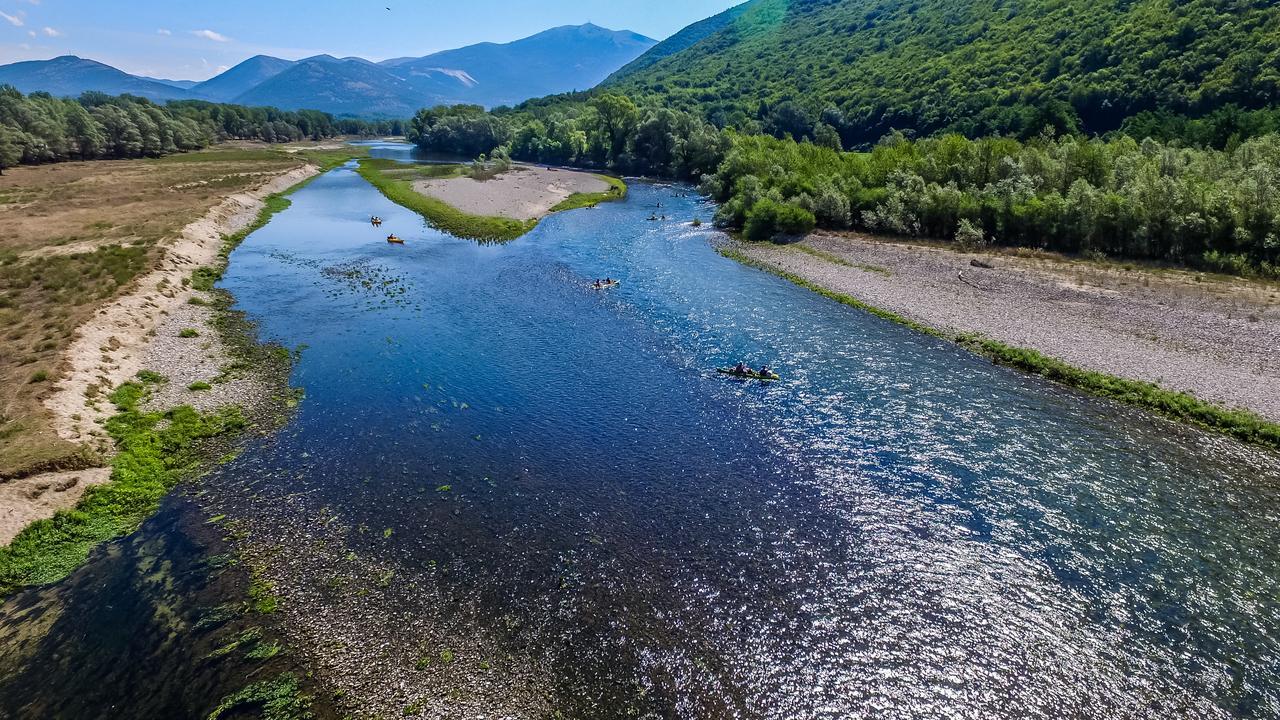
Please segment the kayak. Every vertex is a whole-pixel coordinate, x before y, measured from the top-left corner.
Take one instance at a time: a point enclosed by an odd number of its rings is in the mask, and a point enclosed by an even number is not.
[[[395,235],[391,235],[386,238],[388,243],[398,244],[402,244],[405,242]]]
[[[776,373],[771,372],[767,375],[763,375],[757,371],[753,370],[749,370],[745,372],[740,372],[735,369],[731,368],[717,368],[717,372],[739,378],[746,379],[755,379],[763,381],[772,381],[781,380],[780,376]]]
[[[615,280],[608,283],[602,283],[597,287],[594,283],[590,286],[594,289],[607,289],[618,286],[621,282],[617,280]]]

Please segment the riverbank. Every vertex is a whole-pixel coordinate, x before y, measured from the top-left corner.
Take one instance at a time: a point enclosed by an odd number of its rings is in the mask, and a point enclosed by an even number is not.
[[[586,207],[626,197],[626,184],[616,178],[579,171],[520,165],[484,180],[471,177],[463,165],[409,165],[386,159],[365,159],[360,162],[359,174],[389,199],[424,216],[433,226],[457,236],[471,239],[500,242],[512,240],[532,230],[540,219],[553,212]]]
[[[235,245],[289,203],[284,196],[352,153],[307,154],[308,163],[272,175],[246,191],[232,193],[201,217],[185,226],[176,240],[162,243],[155,268],[137,278],[129,289],[101,307],[78,329],[64,352],[56,388],[42,399],[53,429],[69,447],[89,448],[82,456],[101,460],[72,470],[21,475],[0,483],[0,545],[7,545],[3,568],[10,571],[14,553],[26,554],[32,567],[53,564],[64,570],[77,564],[89,545],[135,526],[171,483],[162,481],[159,493],[150,492],[143,507],[117,508],[96,519],[109,526],[87,535],[78,528],[49,533],[49,528],[24,530],[66,508],[99,502],[101,493],[111,494],[120,474],[119,460],[106,467],[103,461],[124,447],[116,419],[129,412],[166,416],[185,407],[208,417],[232,409],[258,417],[280,394],[286,375],[268,369],[279,352],[259,349],[246,322],[230,310],[231,299],[211,288]],[[141,379],[148,391],[130,407],[123,406],[107,393]],[[94,486],[104,487],[98,496],[88,491]],[[58,573],[42,571],[35,576],[45,578]]]
[[[729,246],[725,253],[909,325],[959,342],[995,360],[1084,389],[1263,444],[1280,446],[1280,360],[1273,350],[1280,345],[1280,290],[1274,285],[1179,271],[1087,262],[1054,255],[966,253],[939,246],[886,241],[860,236],[815,235],[791,245],[742,243]]]

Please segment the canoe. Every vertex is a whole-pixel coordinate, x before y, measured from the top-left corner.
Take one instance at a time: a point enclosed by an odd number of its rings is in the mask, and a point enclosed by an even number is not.
[[[608,283],[601,283],[598,287],[594,283],[589,286],[595,289],[607,289],[618,286],[621,282],[617,280],[615,280]]]
[[[387,236],[387,243],[402,244],[405,242],[403,240],[394,235]]]
[[[758,371],[750,370],[744,373],[731,368],[717,368],[718,373],[729,375],[737,378],[748,379],[755,379],[763,381],[773,381],[780,380],[780,376],[776,373],[771,372],[767,375],[761,375]]]

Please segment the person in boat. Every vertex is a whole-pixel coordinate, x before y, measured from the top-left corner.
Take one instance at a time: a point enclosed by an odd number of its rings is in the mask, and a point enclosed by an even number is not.
[[[610,285],[614,282],[611,278],[607,277],[604,281],[605,286],[606,285]]]
[[[602,283],[600,279],[598,277],[594,282],[594,287],[598,289],[602,287]]]
[[[773,373],[769,365],[766,364],[761,366],[760,370],[758,372],[760,376],[765,377],[770,377]]]
[[[737,374],[745,375],[751,372],[749,368],[745,364],[743,361],[739,361],[733,368],[733,372]]]

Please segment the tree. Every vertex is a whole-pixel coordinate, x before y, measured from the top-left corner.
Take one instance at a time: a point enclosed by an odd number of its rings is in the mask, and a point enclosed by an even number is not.
[[[20,135],[12,129],[0,124],[0,176],[4,170],[17,165],[21,160],[23,153]]]
[[[611,162],[625,151],[628,138],[636,125],[639,112],[637,106],[628,98],[620,95],[609,93],[596,98],[591,104],[596,111],[601,132],[607,152],[606,161]]]

